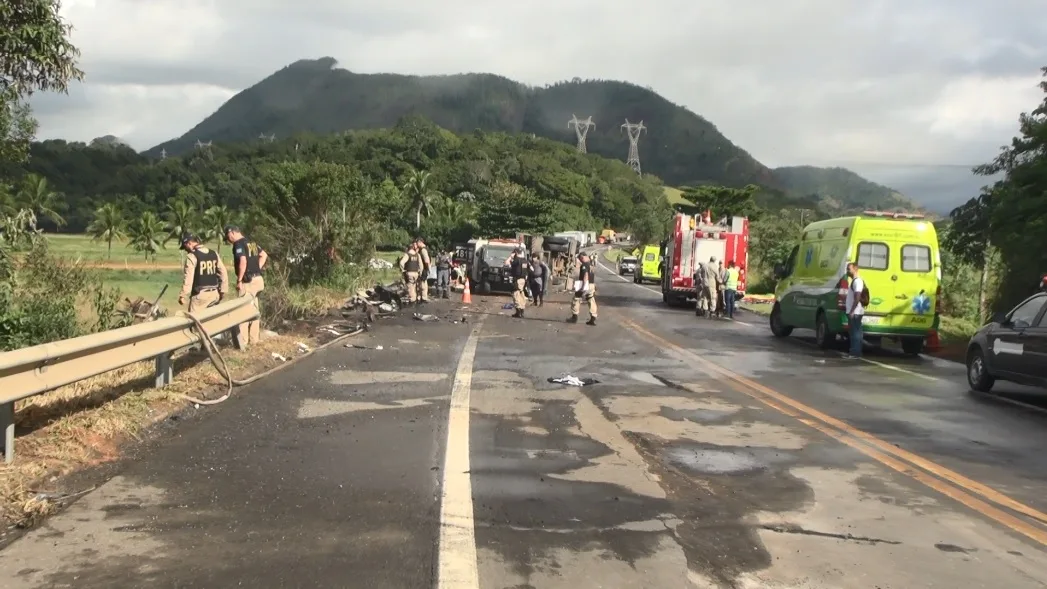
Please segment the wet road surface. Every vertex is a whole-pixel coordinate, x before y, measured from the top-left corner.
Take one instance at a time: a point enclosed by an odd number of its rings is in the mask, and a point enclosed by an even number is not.
[[[751,324],[699,320],[690,311],[665,309],[657,294],[601,274],[599,326],[566,325],[563,295],[513,321],[495,297],[475,305],[467,323],[385,320],[356,344],[383,345],[385,350],[330,348],[243,392],[208,415],[187,422],[109,482],[0,553],[0,574],[6,587],[262,587],[631,588],[781,588],[1044,587],[1047,582],[1047,461],[1047,416],[1019,407],[986,402],[965,392],[962,369],[928,361],[876,356],[877,363],[849,363],[796,341],[773,339],[758,317]],[[600,381],[584,388],[548,382],[564,373]],[[446,319],[462,319],[449,302],[431,308]]]

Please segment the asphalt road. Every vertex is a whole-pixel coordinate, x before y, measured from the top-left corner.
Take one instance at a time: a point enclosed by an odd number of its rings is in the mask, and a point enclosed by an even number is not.
[[[774,340],[760,317],[711,322],[661,305],[659,294],[603,273],[599,277],[600,321],[596,327],[563,324],[568,312],[563,294],[516,321],[500,306],[507,298],[478,299],[465,315],[454,302],[429,306],[442,322],[387,319],[355,343],[384,349],[329,348],[172,430],[171,435],[123,466],[118,476],[0,552],[3,587],[248,587],[633,588],[1018,588],[1047,586],[1047,465],[1047,415],[967,394],[961,367],[880,353],[857,365],[803,343],[804,337]],[[547,381],[566,374],[600,381],[582,388]]]

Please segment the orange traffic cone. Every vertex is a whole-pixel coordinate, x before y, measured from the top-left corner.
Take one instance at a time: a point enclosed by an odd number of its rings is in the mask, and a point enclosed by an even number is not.
[[[929,351],[938,351],[940,347],[940,343],[939,336],[937,330],[931,330],[925,342],[925,348]]]
[[[471,304],[471,299],[470,280],[467,278],[465,281],[463,295],[462,304]]]

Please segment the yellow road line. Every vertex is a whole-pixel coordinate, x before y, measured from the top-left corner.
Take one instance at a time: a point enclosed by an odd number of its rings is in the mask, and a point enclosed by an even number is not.
[[[982,484],[915,454],[904,450],[750,379],[735,373],[651,332],[626,318],[619,318],[623,324],[654,343],[688,357],[737,383],[738,390],[789,416],[850,446],[890,468],[908,476],[1025,536],[1047,546],[1047,531],[1011,515],[964,492],[969,492],[1047,525],[1047,515]],[[895,458],[909,462],[904,464]],[[913,465],[925,471],[916,470]],[[951,482],[955,487],[944,483]]]

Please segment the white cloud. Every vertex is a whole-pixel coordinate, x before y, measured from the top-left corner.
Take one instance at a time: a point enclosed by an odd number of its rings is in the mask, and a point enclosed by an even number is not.
[[[330,55],[351,71],[427,74],[488,71],[535,85],[576,77],[628,80],[651,88],[711,120],[726,136],[767,164],[854,165],[863,162],[975,163],[990,158],[1016,131],[1018,112],[1034,108],[1041,99],[1038,66],[1047,65],[1047,27],[1040,0],[788,0],[650,0],[641,4],[588,1],[507,3],[473,0],[363,2],[359,0],[67,0],[63,11],[75,27],[73,40],[81,49],[88,82],[69,97],[42,97],[36,104],[41,121],[41,136],[85,140],[112,132],[141,150],[184,133],[236,92],[295,60]],[[653,129],[660,121],[644,120]]]

